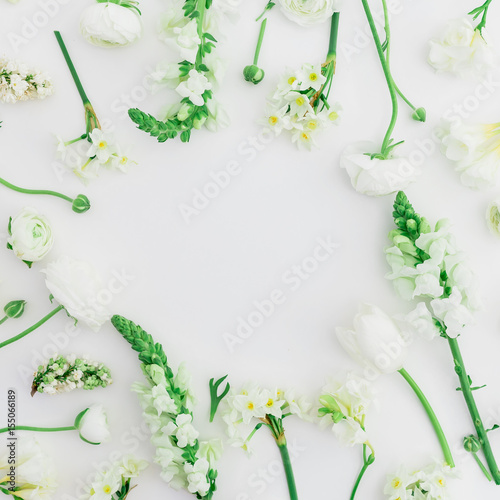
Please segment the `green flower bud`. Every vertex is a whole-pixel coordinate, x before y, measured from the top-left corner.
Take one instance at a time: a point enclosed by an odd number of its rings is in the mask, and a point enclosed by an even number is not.
[[[72,210],[77,213],[83,213],[89,210],[91,205],[90,204],[89,200],[85,195],[81,194],[79,194],[74,200],[72,206]]]
[[[392,238],[393,243],[405,254],[408,254],[412,256],[416,256],[418,255],[417,251],[417,247],[415,245],[412,240],[405,236],[401,235],[397,235]]]
[[[427,220],[424,218],[423,217],[420,221],[419,226],[419,230],[420,234],[423,234],[431,232],[431,227]]]
[[[465,437],[463,441],[463,445],[465,450],[472,453],[476,453],[481,450],[481,445],[479,441],[475,436],[471,435],[466,437]]]
[[[417,222],[413,219],[408,219],[406,222],[406,227],[408,231],[409,232],[414,234],[417,232],[418,228]]]
[[[337,402],[334,397],[328,394],[326,395],[322,395],[319,399],[320,403],[326,408],[332,412],[340,412],[340,408]]]
[[[417,121],[424,122],[426,121],[426,110],[422,107],[420,107],[413,112],[412,117],[413,119]]]
[[[249,65],[244,68],[243,73],[245,80],[254,84],[257,84],[261,82],[264,78],[265,74],[264,70],[260,69],[258,66],[254,65]]]
[[[9,318],[17,318],[21,317],[24,312],[26,301],[22,300],[17,300],[9,302],[4,308],[4,311],[5,315]]]
[[[204,116],[200,118],[195,118],[193,121],[193,127],[198,130],[200,130],[206,121],[207,119],[208,118]]]
[[[193,111],[193,105],[189,102],[190,103],[187,102],[183,103],[177,114],[177,119],[182,122],[189,118]]]

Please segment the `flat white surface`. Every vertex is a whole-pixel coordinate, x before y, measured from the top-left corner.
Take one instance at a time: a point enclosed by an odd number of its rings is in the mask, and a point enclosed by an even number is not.
[[[390,114],[390,100],[360,2],[347,2],[341,16],[338,63],[332,98],[343,105],[342,124],[321,137],[321,149],[308,153],[297,152],[285,135],[265,145],[257,138],[264,102],[285,67],[323,60],[328,42],[329,23],[306,30],[286,20],[276,8],[271,15],[260,62],[267,77],[258,87],[243,82],[240,70],[251,61],[259,27],[253,20],[266,2],[243,2],[239,24],[228,29],[228,41],[220,43],[220,54],[229,59],[228,75],[217,97],[232,113],[232,127],[218,133],[195,132],[189,145],[174,141],[161,144],[136,129],[125,113],[129,103],[153,113],[176,97],[168,91],[149,97],[141,87],[145,75],[163,57],[177,60],[174,49],[157,41],[155,22],[168,3],[157,0],[142,3],[145,37],[129,49],[107,50],[87,45],[78,33],[78,15],[90,1],[59,4],[46,24],[16,49],[11,42],[41,10],[42,1],[23,0],[14,6],[0,0],[0,48],[7,54],[49,71],[57,88],[55,94],[44,101],[1,106],[0,175],[17,184],[89,195],[93,210],[79,217],[62,200],[24,196],[2,188],[0,195],[0,227],[5,231],[8,219],[26,205],[37,207],[51,220],[57,243],[47,260],[65,254],[94,263],[107,284],[117,272],[127,276],[123,290],[112,297],[111,310],[135,320],[163,344],[173,367],[186,360],[199,401],[194,416],[202,438],[224,437],[223,423],[208,424],[208,379],[228,373],[233,387],[253,379],[265,386],[290,386],[313,398],[327,377],[355,367],[334,338],[334,327],[350,324],[360,301],[373,302],[392,314],[408,311],[413,306],[400,299],[384,276],[388,270],[383,253],[391,223],[392,196],[376,199],[356,194],[338,163],[341,150],[352,142],[365,139],[381,142]],[[152,458],[153,449],[141,431],[141,409],[129,385],[142,379],[137,357],[109,323],[96,335],[80,325],[71,338],[62,334],[69,321],[61,313],[32,335],[0,352],[0,422],[5,422],[7,387],[18,390],[19,424],[68,425],[79,411],[97,401],[108,407],[114,440],[98,448],[84,444],[76,434],[39,435],[40,441],[58,464],[60,486],[55,499],[75,498],[80,483],[116,451]],[[432,221],[449,216],[460,247],[470,255],[486,306],[460,339],[466,363],[475,384],[489,386],[475,394],[487,426],[500,420],[499,340],[499,241],[488,232],[483,215],[490,200],[499,195],[498,189],[477,193],[462,186],[450,163],[435,149],[425,160],[423,176],[406,191],[416,210]],[[499,121],[500,98],[498,74],[489,97],[472,106],[478,82],[436,75],[425,61],[427,40],[443,31],[446,20],[458,17],[475,6],[473,2],[458,1],[404,0],[392,16],[392,68],[399,85],[416,104],[427,107],[428,123],[414,123],[403,104],[394,138],[406,140],[400,151],[410,154],[431,138],[433,128],[447,110],[469,103],[469,120],[487,123]],[[359,498],[382,500],[385,476],[403,463],[418,469],[442,454],[424,411],[398,374],[377,379],[379,405],[371,410],[366,422],[378,457],[360,487]],[[431,343],[416,342],[406,365],[431,400],[452,445],[463,478],[450,482],[451,499],[497,498],[499,489],[485,480],[471,458],[461,451],[462,438],[473,431],[445,343],[439,339]],[[51,30],[60,29],[100,120],[111,120],[118,141],[131,147],[130,154],[139,163],[126,175],[109,171],[85,187],[70,172],[61,176],[55,157],[55,132],[72,139],[84,130],[82,106]],[[360,448],[343,449],[331,433],[291,418],[285,422],[300,497],[347,499],[361,464]],[[220,463],[217,498],[225,500],[280,500],[288,495],[277,448],[264,428],[255,438],[256,455],[248,459],[241,450],[227,447]],[[29,396],[31,370],[59,343],[59,352],[87,354],[111,367],[115,383],[107,390],[79,391],[57,397]],[[30,302],[24,318],[0,326],[2,339],[13,336],[51,310],[42,275],[43,262],[29,269],[4,248],[4,233],[0,253],[0,304],[19,297]],[[287,298],[243,343],[230,352],[222,334],[236,332],[239,317],[247,317],[276,288]],[[224,170],[229,162],[238,162],[242,171],[187,224],[179,210],[211,181],[210,173]],[[294,290],[285,273],[312,255],[320,238],[336,241],[341,246]],[[133,497],[190,498],[186,492],[175,492],[162,482],[154,465],[141,478]],[[491,4],[488,26],[498,45],[499,5]],[[491,433],[492,444],[500,460],[500,434]],[[382,7],[373,1],[375,13]]]

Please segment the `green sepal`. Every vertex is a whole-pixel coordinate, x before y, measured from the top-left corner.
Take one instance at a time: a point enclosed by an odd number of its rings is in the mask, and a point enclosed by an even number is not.
[[[12,222],[12,217],[9,217],[8,228],[8,232],[10,236],[12,236],[12,232],[11,228]]]
[[[86,409],[79,413],[76,417],[74,423],[74,425],[76,429],[79,429],[81,420],[85,414],[89,409],[90,408],[86,408]]]

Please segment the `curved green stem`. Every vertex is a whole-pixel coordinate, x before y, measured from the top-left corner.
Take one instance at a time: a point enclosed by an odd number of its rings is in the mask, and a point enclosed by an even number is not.
[[[254,56],[253,63],[255,65],[257,65],[263,41],[267,23],[267,16],[261,23],[261,25],[257,44]]]
[[[298,500],[298,496],[295,483],[294,475],[285,437],[284,438],[284,434],[277,443],[279,448],[286,476],[288,488],[289,490],[290,500]]]
[[[457,339],[448,337],[448,342],[454,359],[455,371],[460,379],[461,391],[464,397],[471,417],[484,453],[487,464],[493,478],[496,484],[500,486],[500,472],[494,456],[488,436],[484,426],[476,404],[473,395],[468,374],[467,374],[459,346]]]
[[[26,194],[48,195],[57,197],[72,203],[75,201],[68,196],[54,191],[48,190],[39,190],[27,189],[16,186],[5,180],[0,177],[0,184],[2,184],[10,189],[14,190],[14,191]]]
[[[61,305],[59,305],[43,318],[29,328],[17,335],[5,341],[0,343],[0,349],[10,344],[19,340],[35,330],[60,311],[65,308]]]
[[[69,431],[76,430],[76,426],[58,427],[45,427],[23,426],[16,426],[10,427],[0,428],[0,434],[12,431],[25,430],[23,431],[45,432],[50,432]]]
[[[72,61],[61,35],[59,31],[53,31],[62,52],[75,84],[82,100],[83,104],[90,104],[90,102],[81,83],[80,79]]]
[[[9,318],[10,317],[6,316],[1,319],[0,320],[0,325],[4,323]]]
[[[477,455],[477,453],[473,453],[473,456],[480,469],[488,480],[488,481],[492,481],[492,478],[489,472],[486,468],[481,460]]]
[[[437,436],[440,444],[447,464],[452,468],[455,466],[451,451],[443,430],[436,415],[429,402],[420,388],[406,370],[403,368],[399,370],[399,372],[411,387],[422,404],[429,418]]]
[[[386,2],[387,1],[383,0],[386,38],[386,42],[387,60],[384,52],[369,5],[367,0],[361,0],[370,28],[376,47],[377,51],[387,83],[391,99],[392,107],[392,113],[390,122],[381,147],[381,153],[384,157],[388,152],[387,150],[392,139],[391,137],[397,120],[398,112],[397,92],[394,87],[389,64],[390,42],[390,34],[388,14]]]
[[[363,443],[363,465],[358,475],[351,494],[350,500],[354,500],[357,490],[362,479],[365,473],[368,468],[374,461],[374,457],[373,452],[367,459],[366,452],[367,446]]]

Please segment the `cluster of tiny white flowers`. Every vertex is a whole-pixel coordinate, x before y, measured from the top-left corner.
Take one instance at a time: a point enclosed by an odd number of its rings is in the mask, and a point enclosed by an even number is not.
[[[43,99],[53,93],[53,86],[50,77],[46,74],[38,70],[32,70],[25,65],[4,57],[0,59],[0,102],[11,103],[33,99]]]
[[[304,64],[299,70],[295,71],[288,69],[281,78],[274,93],[268,99],[265,116],[261,122],[266,130],[273,131],[277,136],[284,130],[290,131],[292,141],[301,149],[309,150],[316,145],[316,137],[319,132],[326,129],[332,124],[339,124],[340,105],[336,103],[330,106],[324,101],[319,102],[318,93],[322,92],[326,79],[322,72],[321,64]]]
[[[455,119],[455,121],[444,123],[441,132],[442,150],[446,157],[455,164],[456,171],[460,173],[460,177],[463,184],[472,188],[481,188],[490,187],[498,184],[498,175],[500,164],[500,157],[498,153],[500,146],[500,123],[488,124],[467,124]]]
[[[130,480],[139,476],[142,471],[148,466],[148,462],[136,458],[132,455],[126,455],[119,461],[113,464],[109,469],[105,470],[99,471],[91,482],[86,488],[85,492],[80,498],[80,500],[103,500],[124,499],[130,489]],[[118,493],[117,497],[113,496]]]
[[[295,415],[303,419],[310,419],[309,411],[312,405],[302,397],[297,397],[294,391],[277,389],[271,390],[261,388],[254,384],[250,384],[238,392],[233,391],[226,397],[222,410],[222,418],[227,426],[227,433],[230,438],[229,442],[232,446],[241,447],[247,451],[251,451],[250,447],[251,431],[259,421],[265,423],[267,414],[279,419],[291,414]]]
[[[414,244],[408,238],[395,232],[392,238],[394,245],[385,250],[387,260],[393,271],[386,276],[393,281],[396,289],[407,301],[416,298],[423,300],[430,300],[429,306],[434,316],[443,322],[447,329],[446,333],[451,337],[457,337],[465,325],[473,321],[472,313],[480,308],[480,302],[476,294],[473,273],[465,257],[464,253],[458,250],[454,237],[450,231],[450,222],[446,219],[439,220],[434,229],[427,232],[422,232]],[[433,332],[429,336],[437,334],[438,330],[433,327],[431,318],[425,307],[421,305],[415,316],[425,321]],[[426,257],[421,263],[419,255],[423,252]]]
[[[411,473],[403,466],[400,467],[397,473],[389,476],[384,491],[387,496],[387,500],[446,500],[450,498],[447,488],[447,479],[452,475],[449,466],[442,465],[438,463],[434,463],[422,469]]]
[[[113,382],[109,369],[99,362],[92,361],[84,357],[78,358],[73,354],[66,357],[57,354],[44,365],[39,366],[34,378],[33,385],[33,393],[36,391],[42,393],[53,395],[71,391],[75,389],[82,388],[86,390],[91,390],[97,387],[105,387],[109,385]]]
[[[61,160],[65,163],[66,167],[74,172],[77,176],[83,180],[94,179],[98,176],[102,167],[113,170],[117,170],[126,173],[131,165],[137,163],[128,157],[120,147],[115,143],[111,134],[104,132],[100,128],[95,128],[88,136],[88,141],[84,141],[85,138],[79,138],[78,140],[65,142],[58,136],[57,154]]]
[[[213,451],[218,446],[198,441],[199,433],[193,425],[193,417],[187,408],[179,408],[171,393],[171,387],[162,370],[154,368],[158,365],[148,365],[148,369],[152,383],[148,386],[141,384],[134,384],[132,388],[139,396],[140,402],[143,409],[143,417],[151,432],[151,442],[156,448],[156,454],[154,460],[162,469],[161,475],[162,479],[175,489],[185,489],[201,498],[207,494],[210,488],[210,477],[212,464],[221,454]],[[182,364],[174,380],[176,388],[182,392],[187,393],[189,403],[189,378]],[[184,455],[187,451],[193,457],[190,461]]]

